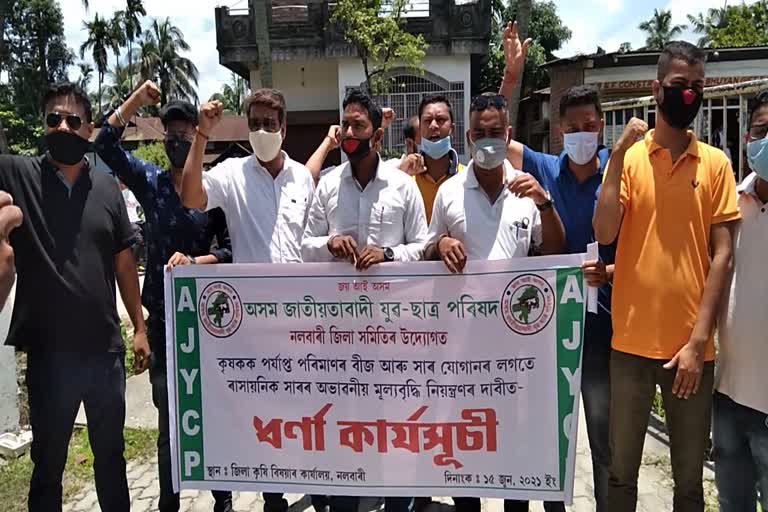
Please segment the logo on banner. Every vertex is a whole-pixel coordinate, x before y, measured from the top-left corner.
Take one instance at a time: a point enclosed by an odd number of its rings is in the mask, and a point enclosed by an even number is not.
[[[550,285],[546,280],[535,274],[523,274],[512,280],[505,289],[501,300],[503,317],[506,324],[512,331],[522,335],[533,335],[542,331],[548,324],[554,315],[555,309],[555,294]]]
[[[243,316],[242,303],[238,294],[229,284],[222,282],[215,282],[208,285],[202,292],[198,309],[201,322],[206,331],[213,336],[219,338],[225,338],[234,334],[240,327]]]

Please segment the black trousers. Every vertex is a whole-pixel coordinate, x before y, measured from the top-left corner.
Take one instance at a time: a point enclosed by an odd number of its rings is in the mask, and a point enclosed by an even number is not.
[[[33,433],[31,456],[34,466],[30,485],[28,506],[30,512],[56,512],[62,510],[62,477],[75,420],[81,401],[84,405],[87,420],[89,440],[94,457],[95,485],[101,510],[113,512],[130,512],[130,502],[126,474],[126,463],[124,458],[125,382],[124,353],[69,353],[34,350],[29,353],[26,378],[28,387],[31,425]]]
[[[159,512],[178,512],[180,508],[180,497],[178,493],[174,493],[172,485],[172,468],[171,464],[167,378],[165,366],[156,365],[154,360],[150,372],[150,379],[152,386],[152,396],[154,404],[158,411],[158,427],[159,433],[157,442],[160,495],[158,505]],[[211,491],[215,501],[214,512],[232,512],[232,496],[230,491]]]

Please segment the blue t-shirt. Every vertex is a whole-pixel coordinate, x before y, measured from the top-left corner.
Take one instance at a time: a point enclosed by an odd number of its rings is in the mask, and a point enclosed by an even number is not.
[[[522,170],[534,176],[544,189],[549,192],[564,225],[566,236],[566,253],[585,253],[587,245],[595,241],[592,221],[595,207],[603,177],[603,173],[609,158],[609,150],[601,146],[598,150],[599,167],[597,173],[580,184],[567,165],[569,161],[566,151],[557,156],[536,152],[524,145]],[[603,286],[599,293],[597,318],[588,318],[585,339],[590,344],[610,347],[611,331],[610,307],[611,285]],[[599,249],[600,259],[607,264],[615,263],[615,245],[607,246],[600,245]]]

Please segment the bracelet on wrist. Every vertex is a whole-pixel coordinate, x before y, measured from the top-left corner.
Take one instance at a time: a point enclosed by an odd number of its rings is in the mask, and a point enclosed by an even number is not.
[[[204,134],[203,132],[198,129],[196,132],[196,135],[200,136],[202,138],[207,142],[208,142],[210,138],[209,135]]]
[[[121,107],[118,106],[116,110],[115,109],[115,114],[118,120],[123,127],[127,127],[127,123],[122,113]]]

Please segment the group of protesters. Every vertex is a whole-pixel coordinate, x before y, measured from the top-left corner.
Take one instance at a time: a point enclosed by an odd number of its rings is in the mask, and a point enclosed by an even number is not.
[[[77,409],[84,403],[94,461],[95,484],[102,511],[123,512],[131,509],[124,456],[125,384],[124,348],[116,306],[115,281],[133,325],[136,371],[149,369],[153,400],[159,412],[160,511],[179,511],[180,501],[172,486],[165,338],[164,271],[179,264],[347,262],[361,271],[386,262],[442,261],[451,273],[461,273],[468,260],[496,260],[549,254],[584,253],[591,242],[600,243],[599,259],[583,264],[585,280],[599,291],[598,312],[586,314],[582,363],[582,394],[593,467],[596,510],[635,511],[645,432],[656,389],[660,387],[669,432],[676,512],[704,511],[702,472],[714,417],[713,450],[721,511],[754,511],[757,500],[768,511],[768,400],[760,385],[768,322],[762,309],[768,290],[759,280],[768,240],[768,90],[756,96],[749,110],[747,154],[752,173],[737,187],[729,160],[722,151],[697,140],[688,128],[702,106],[706,55],[691,43],[671,42],[661,54],[652,93],[658,106],[654,130],[634,117],[610,151],[599,143],[604,124],[598,89],[586,85],[569,88],[559,103],[559,124],[565,150],[558,156],[539,153],[513,139],[507,109],[531,40],[521,42],[512,23],[503,34],[506,68],[499,93],[484,93],[472,99],[467,134],[456,133],[454,109],[445,95],[426,96],[405,129],[406,155],[385,161],[378,152],[393,112],[381,109],[364,90],[352,90],[343,102],[343,116],[306,164],[294,161],[282,148],[287,132],[285,97],[275,89],[255,89],[245,104],[253,156],[229,159],[203,172],[204,150],[224,111],[216,100],[199,107],[175,99],[160,107],[170,170],[138,159],[121,146],[122,132],[139,109],[160,103],[160,91],[151,81],[143,84],[105,120],[94,143],[97,152],[119,180],[133,192],[144,213],[147,256],[142,294],[131,246],[134,235],[116,179],[100,171],[85,157],[94,128],[88,95],[74,84],[53,84],[44,97],[46,154],[37,158],[0,156],[0,296],[4,303],[17,275],[14,310],[7,343],[27,352],[33,471],[29,492],[29,511],[56,511],[62,508],[62,476]],[[354,512],[358,497],[312,496],[318,511]],[[386,511],[407,512],[428,506],[429,498],[387,497]],[[264,493],[265,512],[286,512],[289,505],[281,493]],[[480,512],[480,497],[453,497],[458,512]],[[465,135],[473,159],[463,167],[452,142]],[[217,512],[232,511],[232,494],[224,489],[213,493]],[[340,146],[347,162],[333,168],[321,169],[329,152]],[[505,512],[528,510],[528,502],[506,500]],[[546,511],[565,511],[563,503],[545,503]],[[715,329],[719,332],[718,369],[715,373]]]

